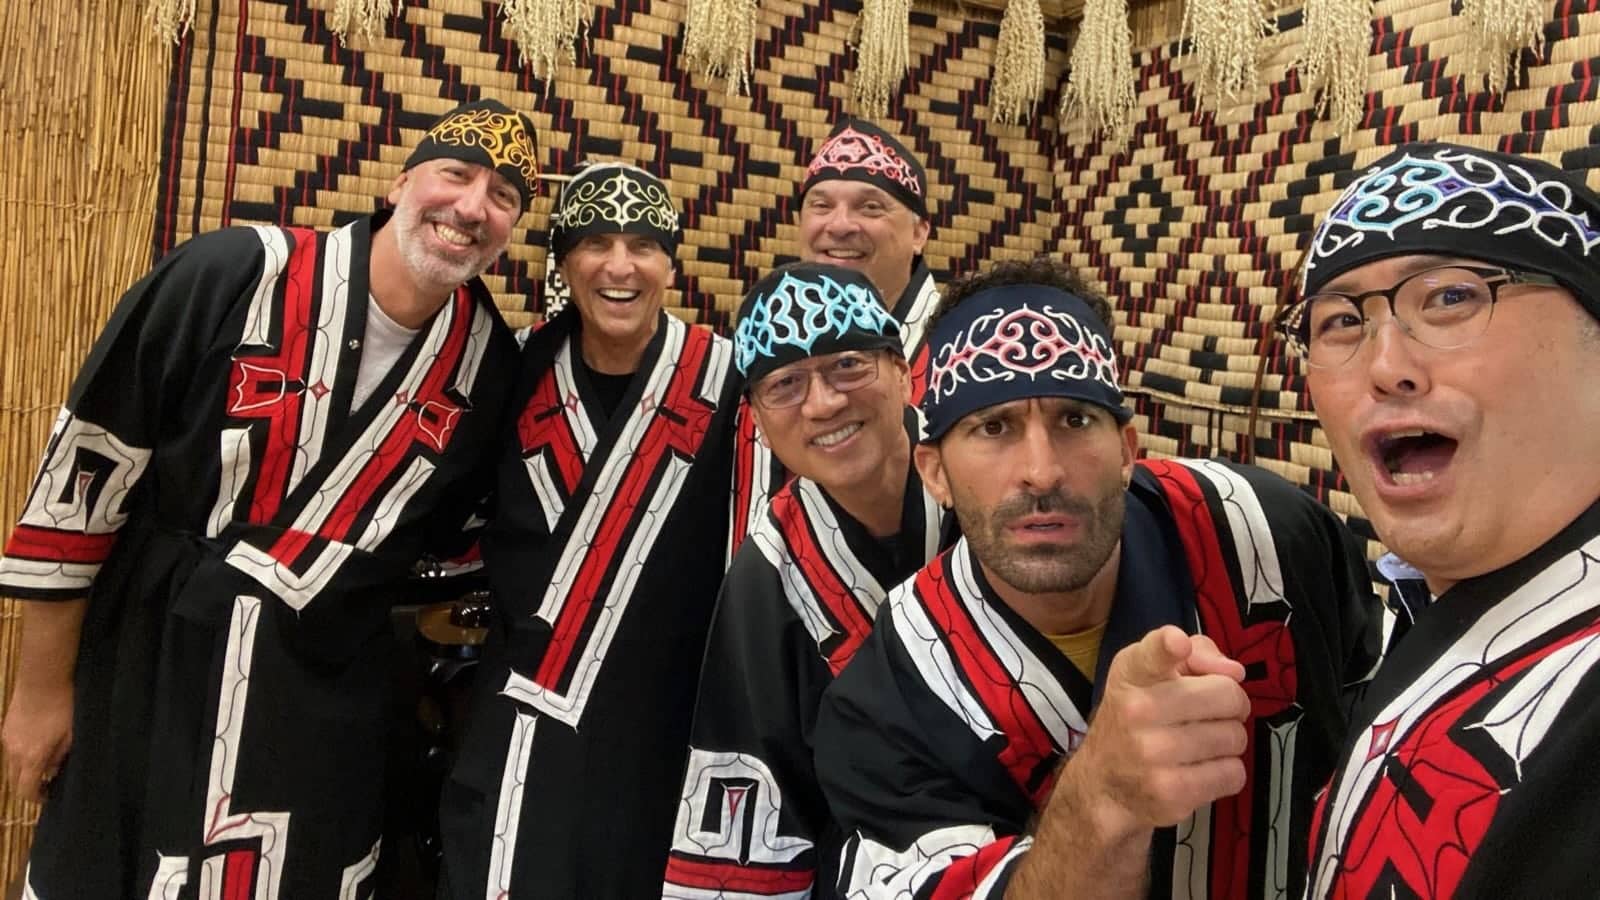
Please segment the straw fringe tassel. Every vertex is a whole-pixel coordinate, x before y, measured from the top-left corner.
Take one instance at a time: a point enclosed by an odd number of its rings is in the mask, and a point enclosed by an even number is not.
[[[1045,64],[1045,31],[1043,15],[1038,0],[1010,0],[1002,18],[991,83],[991,107],[995,121],[1002,124],[1026,123],[1031,117],[1033,107],[1043,93]]]

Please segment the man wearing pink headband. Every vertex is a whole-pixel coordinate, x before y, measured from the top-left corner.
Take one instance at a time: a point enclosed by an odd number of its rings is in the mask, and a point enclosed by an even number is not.
[[[844,118],[837,123],[812,158],[797,197],[798,254],[803,261],[844,267],[861,273],[871,281],[900,329],[904,357],[909,363],[913,404],[920,399],[925,381],[926,359],[924,339],[928,322],[940,296],[922,254],[930,233],[927,174],[913,152],[890,133],[866,120]],[[757,528],[766,499],[788,478],[785,470],[758,438],[754,421],[747,408],[741,408],[738,425],[740,464],[733,503],[735,520]]]

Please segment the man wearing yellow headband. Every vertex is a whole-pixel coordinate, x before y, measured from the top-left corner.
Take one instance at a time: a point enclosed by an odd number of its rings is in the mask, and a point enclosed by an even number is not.
[[[3,727],[7,777],[22,797],[44,800],[23,895],[37,898],[252,897],[261,900],[370,896],[380,845],[393,590],[424,550],[448,550],[484,480],[485,451],[505,409],[515,345],[478,275],[502,253],[531,193],[535,152],[528,120],[489,100],[447,112],[423,137],[387,196],[392,208],[328,233],[285,227],[240,227],[198,236],[170,254],[124,295],[73,385],[0,566],[0,592],[24,601],[20,668]]]

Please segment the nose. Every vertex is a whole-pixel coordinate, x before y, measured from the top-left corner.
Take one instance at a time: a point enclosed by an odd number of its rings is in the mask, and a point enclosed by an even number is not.
[[[824,420],[836,415],[848,402],[845,394],[834,389],[819,372],[810,372],[807,393],[802,405],[802,413],[808,418]]]
[[[484,172],[462,187],[456,198],[452,208],[463,221],[471,223],[481,223],[487,219],[489,210],[492,181],[489,173]]]
[[[623,241],[614,241],[606,248],[602,263],[602,272],[613,280],[625,279],[632,272],[632,259],[628,248]]]
[[[1061,487],[1066,473],[1061,457],[1042,416],[1034,410],[1026,422],[1020,442],[1021,459],[1020,473],[1026,486],[1036,492],[1042,492]]]
[[[828,212],[824,225],[824,230],[831,235],[837,235],[850,234],[860,229],[848,205],[840,203],[833,206]]]
[[[1369,322],[1367,338],[1352,365],[1364,365],[1371,389],[1375,395],[1381,396],[1418,394],[1426,391],[1428,382],[1426,369],[1418,358],[1422,345],[1412,338],[1403,322],[1385,312]]]

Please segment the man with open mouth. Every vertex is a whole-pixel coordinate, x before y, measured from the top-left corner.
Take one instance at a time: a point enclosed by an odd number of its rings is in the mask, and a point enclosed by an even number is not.
[[[752,287],[741,308],[735,332],[736,363],[747,377],[752,410],[775,455],[796,477],[774,495],[762,520],[735,557],[722,589],[706,653],[687,769],[662,896],[684,898],[757,893],[793,896],[833,884],[841,839],[828,812],[812,764],[812,727],[822,692],[864,641],[886,591],[919,569],[942,548],[943,509],[925,490],[911,460],[919,422],[908,402],[910,383],[899,328],[865,274],[829,264],[797,263],[777,269]]]
[[[508,402],[516,346],[479,275],[501,255],[531,199],[537,174],[533,124],[502,104],[485,98],[450,110],[426,130],[390,187],[388,209],[331,231],[262,226],[234,227],[197,236],[174,250],[124,295],[81,370],[59,417],[30,496],[0,562],[0,593],[24,599],[19,672],[4,725],[8,775],[21,797],[45,799],[23,893],[48,899],[248,895],[260,899],[371,896],[379,862],[393,641],[388,607],[422,553],[449,556],[484,484]]]
[[[804,261],[841,266],[861,273],[872,283],[900,328],[903,355],[910,365],[912,404],[919,402],[925,381],[926,351],[924,340],[928,321],[940,298],[932,274],[921,256],[931,232],[926,171],[913,152],[889,132],[865,120],[845,118],[838,121],[811,160],[797,198],[798,256]],[[752,529],[759,525],[766,500],[787,478],[787,472],[758,436],[753,417],[743,409],[739,416],[740,478],[736,491],[734,515]]]
[[[441,814],[444,851],[442,897],[638,898],[659,891],[679,793],[700,659],[727,552],[734,412],[742,383],[728,341],[666,313],[661,306],[675,276],[674,255],[680,239],[679,212],[665,182],[635,165],[605,163],[586,166],[567,184],[551,216],[551,246],[572,301],[529,336],[515,388],[516,419],[503,440],[496,503],[481,547],[497,614],[478,673],[472,719],[446,787]]]
[[[1600,791],[1600,706],[1593,702],[1600,683],[1600,505],[1600,200],[1580,176],[1535,160],[1445,144],[1404,145],[1376,162],[1344,191],[1315,235],[1304,266],[1303,297],[1283,318],[1287,342],[1305,360],[1310,395],[1347,482],[1382,541],[1426,580],[1427,590],[1412,624],[1373,680],[1318,816],[1311,884],[1313,896],[1592,896],[1593,866],[1570,852],[1600,842],[1600,826],[1585,800]]]
[[[1360,546],[1329,509],[1270,472],[1215,460],[1135,461],[1136,435],[1119,387],[1108,303],[1060,262],[998,264],[991,272],[950,287],[932,327],[925,435],[914,457],[928,491],[955,511],[963,538],[888,596],[871,636],[824,696],[815,729],[816,766],[827,800],[848,836],[838,886],[849,897],[1280,897],[1302,886],[1313,789],[1333,770],[1350,691],[1376,664],[1376,607]]]

